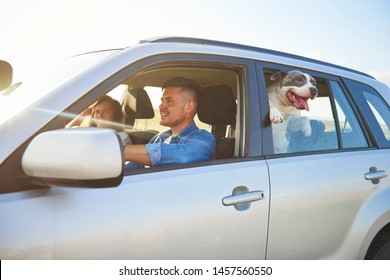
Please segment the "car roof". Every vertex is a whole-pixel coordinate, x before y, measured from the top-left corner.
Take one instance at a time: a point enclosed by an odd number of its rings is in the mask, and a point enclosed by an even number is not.
[[[214,40],[198,38],[186,37],[176,37],[169,36],[165,37],[155,37],[143,39],[139,41],[139,44],[152,43],[183,43],[214,46],[224,47],[232,49],[251,51],[272,55],[288,58],[296,59],[307,62],[319,64],[325,66],[336,68],[342,70],[351,72],[368,77],[374,79],[374,77],[366,73],[342,66],[318,60],[302,56],[279,51],[263,48],[247,45]]]

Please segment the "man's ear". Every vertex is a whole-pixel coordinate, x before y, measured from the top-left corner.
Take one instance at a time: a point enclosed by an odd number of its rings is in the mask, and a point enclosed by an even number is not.
[[[186,104],[186,112],[189,113],[193,113],[196,109],[196,104],[194,100],[190,99]]]

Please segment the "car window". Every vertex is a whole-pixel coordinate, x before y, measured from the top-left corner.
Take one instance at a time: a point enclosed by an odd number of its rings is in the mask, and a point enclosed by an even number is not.
[[[346,98],[339,84],[334,81],[330,81],[330,86],[332,90],[336,107],[339,124],[340,128],[342,145],[343,148],[352,148],[367,147],[368,145],[360,126]]]
[[[240,156],[239,139],[242,131],[237,128],[245,128],[239,125],[242,120],[238,117],[240,110],[240,95],[241,81],[239,68],[207,65],[194,67],[186,64],[165,67],[159,65],[158,68],[151,67],[126,77],[123,81],[108,92],[103,93],[119,101],[122,107],[124,121],[123,123],[125,132],[129,135],[132,144],[148,144],[153,137],[162,132],[168,131],[170,127],[160,125],[161,118],[159,108],[163,91],[162,86],[165,81],[173,77],[184,77],[197,81],[202,88],[202,101],[198,107],[198,112],[194,118],[196,126],[213,134],[216,141],[216,159],[222,159]]]
[[[376,95],[369,92],[364,92],[363,94],[379,125],[385,137],[389,142],[390,140],[390,114],[389,107]]]
[[[390,111],[389,106],[376,90],[369,86],[355,81],[346,80],[346,84],[351,89],[352,95],[356,100],[361,110],[363,111],[363,115],[370,128],[376,136],[376,140],[382,145],[389,147],[390,145]]]
[[[310,79],[314,79],[310,85],[299,84],[295,84],[292,80],[294,76],[288,77],[287,73],[291,71],[283,71],[285,76],[284,80],[276,76],[280,69],[265,69],[265,78],[268,97],[273,94],[278,96],[277,101],[269,100],[270,106],[270,117],[274,147],[274,153],[290,153],[338,149],[357,148],[367,147],[368,143],[357,119],[345,95],[345,93],[337,81],[334,81],[318,76],[309,75],[307,82],[310,83]],[[281,111],[284,119],[282,123],[276,123],[271,121],[272,107],[280,107],[276,109]],[[310,89],[317,94],[303,98],[298,96],[305,86],[308,93]],[[293,92],[291,100],[281,95],[291,94],[289,91]],[[298,109],[291,104],[294,102],[298,104]],[[308,74],[303,71],[299,71],[304,74]]]

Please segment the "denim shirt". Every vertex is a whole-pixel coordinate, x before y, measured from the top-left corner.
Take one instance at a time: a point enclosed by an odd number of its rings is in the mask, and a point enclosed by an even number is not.
[[[172,131],[171,130],[158,134],[154,137],[151,140],[146,146],[147,151],[150,157],[151,162],[151,166],[156,166],[169,164],[186,163],[191,163],[215,159],[215,139],[213,135],[207,131],[198,128],[193,121],[192,123],[180,132],[177,137],[172,137]],[[126,164],[126,169],[137,167],[141,165],[131,163]],[[171,137],[170,144],[165,143],[168,137]]]

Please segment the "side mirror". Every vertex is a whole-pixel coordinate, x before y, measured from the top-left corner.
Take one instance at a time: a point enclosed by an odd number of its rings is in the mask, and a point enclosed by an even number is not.
[[[11,65],[6,61],[0,60],[0,91],[1,91],[9,87],[12,83],[13,69]]]
[[[115,131],[109,129],[105,129],[88,127],[75,127],[77,128],[62,129],[45,132],[38,135],[31,141],[24,153],[22,159],[22,167],[26,175],[39,179],[48,185],[84,187],[114,187],[119,185],[123,178],[124,170],[124,151],[122,143],[119,137]]]

